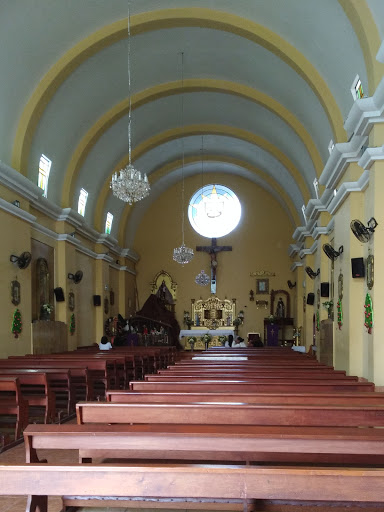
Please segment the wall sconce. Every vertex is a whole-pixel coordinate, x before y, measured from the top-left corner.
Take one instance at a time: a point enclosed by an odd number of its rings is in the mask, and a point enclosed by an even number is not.
[[[266,300],[256,300],[255,303],[258,310],[260,306],[261,307],[265,307],[263,308],[267,309],[268,303],[268,301]]]

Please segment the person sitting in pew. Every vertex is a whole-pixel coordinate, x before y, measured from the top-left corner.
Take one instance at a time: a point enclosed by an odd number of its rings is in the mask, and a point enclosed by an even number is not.
[[[101,339],[99,346],[99,349],[102,350],[109,350],[113,348],[112,345],[108,339],[107,336],[103,336]]]
[[[232,348],[246,348],[247,346],[247,345],[244,339],[239,336],[237,336],[232,345]]]

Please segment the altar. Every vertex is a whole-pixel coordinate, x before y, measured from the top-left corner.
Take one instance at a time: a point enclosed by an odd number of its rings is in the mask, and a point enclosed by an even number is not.
[[[219,336],[225,336],[228,338],[229,335],[234,335],[234,330],[230,328],[224,329],[214,329],[216,330],[194,328],[189,330],[181,330],[179,336],[183,349],[187,350],[191,350],[190,344],[188,341],[189,338],[193,336],[197,339],[194,346],[194,350],[206,350],[205,344],[200,338],[206,334],[210,334],[212,337],[211,341],[208,344],[208,348],[213,347],[221,346],[224,344],[218,340]]]

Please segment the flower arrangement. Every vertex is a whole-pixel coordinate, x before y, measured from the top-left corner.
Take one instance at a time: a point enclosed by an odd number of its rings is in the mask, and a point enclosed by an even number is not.
[[[205,333],[207,334],[204,334],[201,338],[204,343],[209,342],[211,341],[212,337],[209,333]]]
[[[236,317],[233,321],[233,325],[237,327],[241,324],[241,319],[237,317],[237,319]]]
[[[227,336],[223,335],[219,335],[221,336],[218,336],[218,341],[219,339],[220,343],[224,344],[227,340]]]
[[[327,310],[328,314],[328,318],[331,318],[333,315],[333,309],[334,305],[333,300],[329,300],[331,301],[326,301],[322,303],[323,305]]]
[[[268,320],[270,324],[273,324],[275,320],[275,316],[271,314],[270,316],[269,314]]]
[[[191,344],[194,344],[197,340],[198,339],[194,336],[192,336],[188,338],[188,342]]]
[[[42,311],[43,311],[48,314],[52,314],[51,313],[53,310],[53,306],[47,303],[46,303],[41,306]]]
[[[188,311],[184,311],[184,323],[188,326],[189,330],[190,328],[193,323],[193,322]]]

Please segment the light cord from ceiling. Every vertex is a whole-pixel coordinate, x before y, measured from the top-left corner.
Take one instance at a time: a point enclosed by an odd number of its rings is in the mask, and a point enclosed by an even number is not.
[[[184,54],[185,53],[181,52],[181,87],[182,91],[181,98],[181,128],[182,160],[182,168],[181,172],[182,184],[181,203],[182,219],[182,245],[179,247],[174,249],[173,254],[173,260],[183,265],[190,262],[194,255],[193,249],[186,247],[184,241],[184,224],[185,220],[184,205],[185,196],[184,175],[185,152],[184,145],[184,136],[185,132],[184,123]]]
[[[118,173],[117,172],[112,175],[112,179],[110,186],[114,195],[118,198],[130,204],[141,200],[149,195],[150,187],[147,176],[134,168],[132,164],[132,109],[131,86],[131,42],[130,19],[130,4],[128,1],[128,19],[127,23],[128,35],[128,47],[127,58],[128,80],[129,109],[128,116],[128,165]]]

